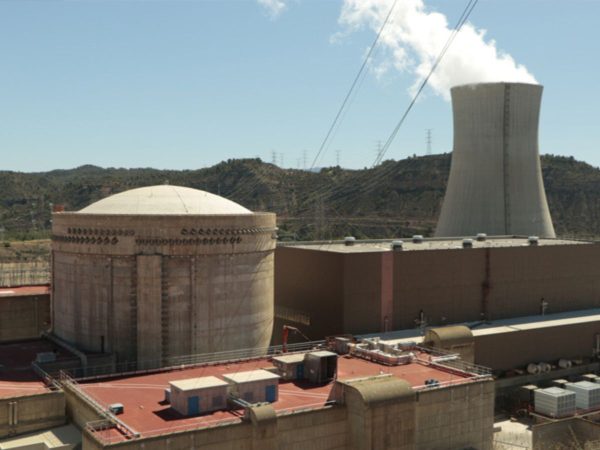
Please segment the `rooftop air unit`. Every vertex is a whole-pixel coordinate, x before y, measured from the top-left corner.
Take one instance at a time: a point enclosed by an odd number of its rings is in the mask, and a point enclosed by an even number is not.
[[[534,235],[546,238],[555,236],[542,179],[538,147],[538,127],[541,98],[543,87],[539,85],[519,83],[482,83],[454,87],[451,91],[454,123],[454,141],[451,167],[446,192],[435,235],[439,237],[460,236],[470,236],[483,232],[489,235]]]
[[[587,381],[582,381],[578,382],[565,384],[565,388],[570,391],[575,392],[576,396],[576,407],[582,409],[588,410],[589,409],[595,409],[600,407],[600,384]]]
[[[535,412],[548,416],[556,418],[569,416],[574,414],[576,410],[576,396],[575,392],[556,387],[552,387],[544,389],[538,389],[534,391]]]

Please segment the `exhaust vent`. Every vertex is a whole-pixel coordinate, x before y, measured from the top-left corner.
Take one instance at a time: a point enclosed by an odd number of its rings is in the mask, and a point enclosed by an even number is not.
[[[403,241],[401,240],[396,240],[392,241],[391,247],[393,251],[399,251],[403,250]]]
[[[423,241],[423,236],[421,235],[413,235],[412,240],[413,243],[422,243]]]
[[[480,242],[485,241],[486,241],[487,237],[487,234],[485,233],[478,233],[476,237],[476,240]]]
[[[539,241],[539,240],[538,236],[530,236],[529,235],[528,240],[529,245],[538,245]]]
[[[354,245],[356,240],[355,237],[351,236],[348,236],[344,238],[344,243],[346,246],[350,246]]]
[[[465,248],[472,248],[473,246],[473,239],[470,239],[466,238],[468,239],[463,239],[462,243],[462,247]]]

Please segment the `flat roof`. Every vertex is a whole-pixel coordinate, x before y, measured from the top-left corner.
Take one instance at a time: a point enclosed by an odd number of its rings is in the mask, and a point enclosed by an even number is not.
[[[181,415],[164,402],[164,390],[171,382],[199,377],[213,376],[219,379],[234,378],[246,378],[246,374],[258,371],[262,373],[274,368],[272,359],[267,357],[245,361],[206,365],[146,374],[136,374],[92,380],[79,380],[78,389],[104,407],[116,402],[124,404],[124,412],[118,416],[121,421],[145,437],[189,429],[242,422],[243,409],[218,411],[199,416],[189,417]],[[387,366],[355,357],[341,355],[338,359],[337,380],[342,381],[388,374],[406,380],[415,390],[426,389],[425,381],[429,379],[437,379],[442,386],[474,382],[476,378],[474,374],[463,372],[431,362],[429,353],[417,352],[417,359],[409,364],[397,366]],[[280,378],[278,400],[271,404],[278,414],[283,414],[301,410],[324,408],[328,403],[335,381],[322,385],[312,384],[305,380],[284,381]],[[94,431],[97,437],[105,442],[119,442],[126,439],[115,429]],[[275,378],[279,376],[266,372]]]
[[[600,322],[600,308],[591,308],[593,309],[580,310],[541,315],[523,316],[514,318],[494,320],[487,322],[470,322],[460,323],[460,325],[464,325],[471,329],[474,337],[523,331],[596,322]],[[403,343],[411,341],[418,343],[422,342],[424,330],[414,328],[402,330],[357,336],[360,338],[380,337],[381,341],[392,344]],[[440,328],[444,325],[432,326],[432,328]]]
[[[50,291],[50,287],[47,285],[33,285],[31,286],[7,287],[0,287],[0,297],[15,297],[24,296],[45,295],[49,295]]]
[[[462,249],[463,237],[447,238],[426,238],[420,243],[413,243],[411,237],[402,239],[374,240],[356,240],[353,245],[345,245],[343,241],[282,242],[278,243],[278,247],[290,247],[309,250],[339,253],[363,253],[392,251],[391,247],[392,241],[403,240],[403,251],[442,250]],[[521,247],[531,247],[526,236],[488,236],[485,241],[477,241],[474,236],[468,238],[472,239],[472,248],[498,248]],[[572,245],[594,244],[590,241],[563,239],[539,238],[537,246]],[[463,249],[467,251],[471,249]]]
[[[51,342],[43,339],[37,339],[37,340],[0,344],[0,398],[6,398],[30,395],[46,392],[47,388],[45,384],[33,370],[30,364],[35,360],[38,353],[49,352],[55,352],[58,360],[69,359],[74,356],[60,348]]]
[[[300,354],[296,354],[277,356],[272,358],[273,360],[274,361],[286,364],[293,364],[300,363],[304,361],[305,353],[298,353]]]
[[[170,385],[179,389],[179,390],[186,391],[216,387],[228,386],[228,383],[220,379],[213,376],[207,376],[205,377],[200,377],[170,382]]]
[[[281,378],[279,375],[263,369],[258,369],[256,370],[246,371],[227,374],[223,375],[223,379],[230,381],[236,384],[240,384],[253,382],[258,381],[273,380]]]

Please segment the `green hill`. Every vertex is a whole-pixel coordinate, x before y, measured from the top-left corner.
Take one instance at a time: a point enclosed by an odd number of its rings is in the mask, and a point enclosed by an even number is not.
[[[77,210],[106,196],[136,187],[165,183],[187,186],[217,193],[256,211],[277,212],[281,238],[311,239],[338,238],[348,235],[364,238],[407,236],[416,233],[429,235],[433,232],[443,197],[450,165],[450,154],[386,161],[374,169],[350,170],[334,167],[314,172],[280,168],[256,159],[230,160],[208,168],[178,171],[147,168],[130,169],[97,167],[88,165],[69,170],[57,170],[39,173],[0,172],[0,229],[4,228],[4,239],[23,239],[49,235],[51,204],[64,204],[67,210]],[[600,235],[600,169],[570,158],[548,155],[542,157],[543,175],[551,212],[557,232],[560,236],[593,237]]]

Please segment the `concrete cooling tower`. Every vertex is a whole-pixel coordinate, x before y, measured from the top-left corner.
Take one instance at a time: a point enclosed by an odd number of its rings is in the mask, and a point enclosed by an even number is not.
[[[275,242],[275,213],[254,213],[239,205],[221,197],[194,189],[172,186],[154,186],[127,191],[101,200],[77,212],[62,212],[53,214],[52,239],[52,322],[55,335],[85,351],[115,354],[117,361],[137,361],[138,368],[171,364],[178,356],[245,348],[267,348],[271,338],[273,322],[273,265]]]
[[[450,173],[446,192],[435,235],[440,237],[457,236],[471,236],[481,232],[490,235],[534,235],[542,237],[556,237],[548,207],[542,178],[538,147],[538,128],[542,86],[522,83],[483,83],[455,87],[451,89],[454,126],[454,143]]]

